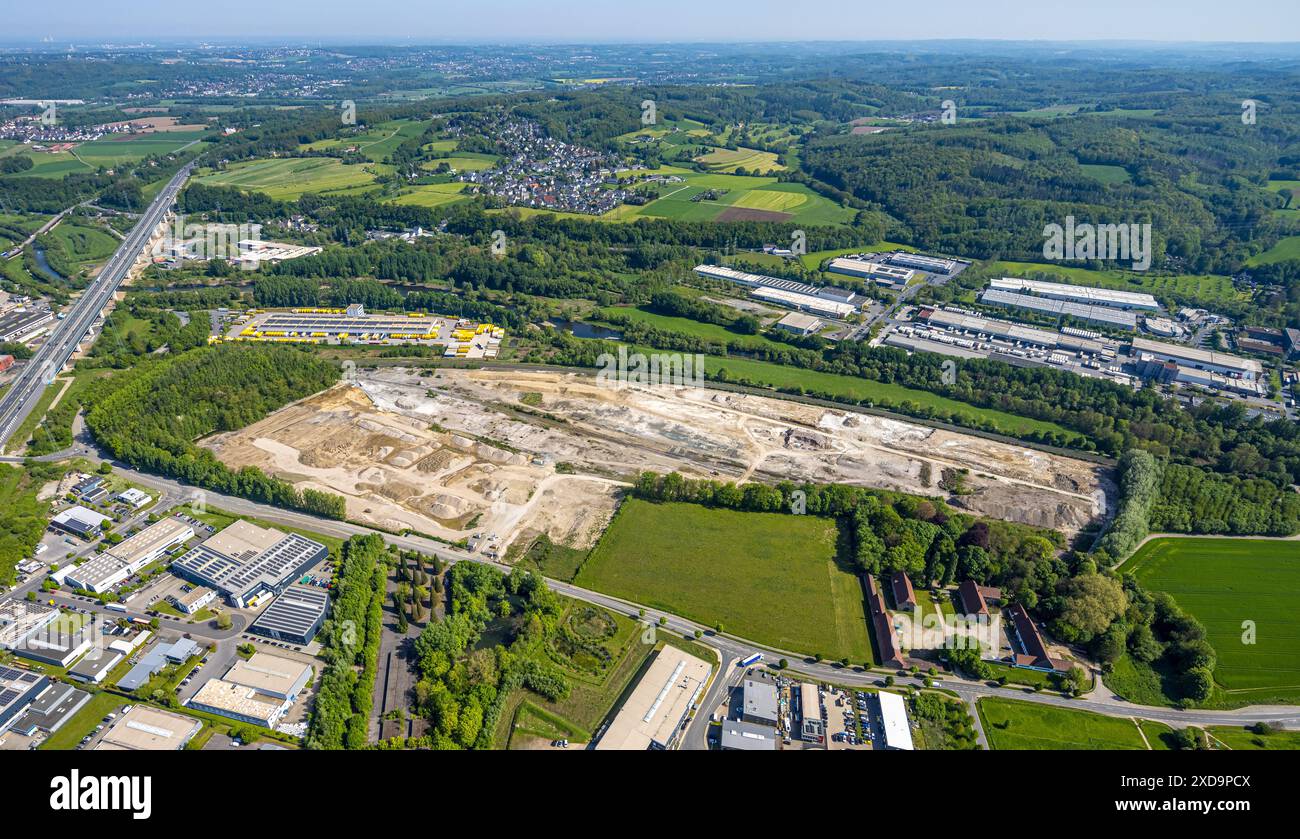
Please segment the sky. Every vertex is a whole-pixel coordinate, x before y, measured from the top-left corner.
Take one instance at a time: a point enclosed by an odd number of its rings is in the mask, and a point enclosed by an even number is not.
[[[89,44],[211,39],[361,44],[396,43],[611,43],[934,39],[1230,41],[1300,41],[1300,2],[1296,0],[994,0],[780,0],[472,0],[227,0],[179,2],[172,0],[61,0],[47,3],[6,2],[2,40]]]

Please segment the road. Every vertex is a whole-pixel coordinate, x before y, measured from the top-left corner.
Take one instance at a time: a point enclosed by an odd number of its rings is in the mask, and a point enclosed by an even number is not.
[[[0,448],[4,445],[36,405],[46,387],[69,361],[77,347],[117,290],[155,230],[171,207],[178,193],[193,169],[192,163],[179,171],[158,194],[129,234],[84,292],[64,313],[47,339],[25,365],[9,389],[0,400]]]
[[[732,667],[736,661],[760,652],[769,665],[785,657],[791,664],[787,675],[853,687],[880,686],[887,673],[812,661],[796,653],[763,646],[752,641],[713,632],[711,628],[667,612],[580,587],[565,581],[547,578],[546,583],[559,594],[621,613],[656,626],[662,616],[665,630],[690,639],[700,632],[699,642],[717,650],[723,664],[700,706],[703,711],[690,723],[683,748],[702,748],[708,728],[708,713],[721,700],[721,694],[740,674]],[[935,679],[932,686],[950,691],[970,707],[981,698],[995,696],[1094,712],[1113,717],[1149,719],[1178,727],[1215,725],[1242,726],[1261,721],[1292,728],[1300,727],[1300,706],[1258,706],[1232,710],[1184,710],[1131,704],[1100,685],[1087,697],[1073,699],[1011,687],[1003,687],[954,676]],[[310,515],[198,489],[164,477],[135,471],[117,461],[113,465],[122,477],[174,499],[199,500],[213,508],[343,539],[356,535],[377,534],[391,545],[440,557],[450,563],[473,560],[509,573],[511,566],[424,537],[386,533],[348,522],[322,519]],[[231,640],[243,627],[220,632],[206,625],[178,624],[195,637],[215,642]],[[894,674],[896,687],[924,687],[924,679]],[[76,448],[92,461],[99,457],[84,439]],[[69,599],[81,609],[100,610],[94,603]]]

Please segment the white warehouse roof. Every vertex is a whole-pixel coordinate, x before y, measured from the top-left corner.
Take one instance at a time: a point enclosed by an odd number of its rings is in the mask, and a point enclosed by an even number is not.
[[[1096,305],[1116,307],[1131,307],[1155,310],[1160,306],[1151,294],[1061,283],[1056,283],[1017,278],[1004,277],[991,279],[989,283],[990,288],[1006,291],[1022,291],[1042,296],[1071,300]]]
[[[880,690],[878,696],[886,747],[892,749],[913,750],[914,747],[903,698],[898,694]]]

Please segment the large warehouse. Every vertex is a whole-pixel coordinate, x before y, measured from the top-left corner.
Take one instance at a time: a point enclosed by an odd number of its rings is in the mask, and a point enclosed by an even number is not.
[[[1016,278],[1003,277],[989,280],[989,288],[1009,292],[1026,294],[1051,299],[1126,310],[1136,309],[1150,311],[1159,310],[1159,304],[1151,294],[1060,283],[1055,283]]]
[[[1132,347],[1135,355],[1145,354],[1162,361],[1168,361],[1183,367],[1188,367],[1243,379],[1253,382],[1259,380],[1263,373],[1262,364],[1257,360],[1243,358],[1225,353],[1188,346],[1171,344],[1135,337],[1132,341]]]
[[[166,551],[191,539],[195,534],[192,527],[178,518],[170,517],[156,522],[99,555],[90,559],[70,572],[65,579],[69,585],[96,593],[103,593],[126,580],[165,554]]]
[[[665,750],[673,747],[690,710],[702,692],[713,669],[710,664],[675,647],[666,645],[659,652],[596,745],[596,750]]]
[[[893,265],[902,266],[932,273],[947,275],[957,268],[959,264],[956,260],[932,257],[908,252],[898,252],[893,254],[888,258],[888,262]]]
[[[173,751],[182,749],[202,727],[202,722],[194,718],[166,711],[142,703],[133,705],[129,710],[121,714],[103,734],[93,750],[144,750]]]
[[[707,278],[732,282],[749,288],[751,295],[764,301],[826,317],[843,318],[859,310],[852,302],[856,298],[856,294],[848,290],[831,286],[819,287],[792,280],[749,273],[722,266],[705,265],[701,264],[694,269],[696,273]]]
[[[1058,317],[1067,316],[1116,328],[1131,330],[1136,329],[1136,316],[1133,312],[1101,305],[1088,304],[1016,293],[989,287],[979,295],[980,302],[988,305],[1029,310]]]
[[[291,659],[258,652],[246,661],[237,661],[222,678],[209,679],[187,703],[191,707],[242,721],[274,728],[290,708],[299,694],[312,678],[313,670],[310,665]]]
[[[873,280],[882,283],[893,285],[904,285],[915,276],[915,271],[906,267],[893,266],[871,261],[849,257],[838,257],[828,263],[826,271]]]
[[[257,619],[247,631],[277,640],[302,645],[310,643],[322,625],[328,609],[329,595],[324,589],[299,585],[290,585]]]
[[[242,520],[238,520],[189,551],[172,564],[173,572],[217,591],[236,607],[245,608],[260,595],[279,594],[306,570],[328,556],[328,549],[320,543],[297,534],[286,534],[272,528],[263,528]]]
[[[887,749],[902,750],[913,750],[914,746],[904,700],[899,694],[880,690],[877,694],[884,739],[884,744]]]

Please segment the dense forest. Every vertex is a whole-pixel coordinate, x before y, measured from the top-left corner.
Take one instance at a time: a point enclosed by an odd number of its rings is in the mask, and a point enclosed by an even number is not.
[[[210,434],[245,427],[286,404],[332,385],[338,377],[338,367],[295,348],[265,345],[220,345],[192,350],[178,356],[142,363],[99,384],[86,417],[86,426],[104,449],[133,467],[173,477],[202,488],[341,520],[345,507],[341,496],[312,490],[300,492],[286,482],[249,466],[233,472],[194,441]]]

